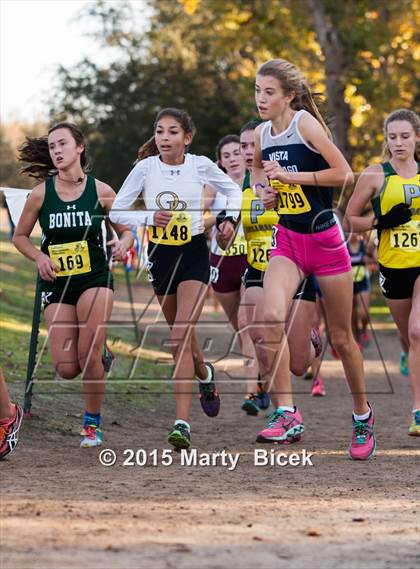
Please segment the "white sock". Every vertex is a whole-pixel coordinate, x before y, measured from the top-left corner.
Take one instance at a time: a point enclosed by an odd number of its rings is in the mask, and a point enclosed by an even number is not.
[[[196,378],[202,383],[210,383],[212,378],[212,372],[210,367],[206,365],[207,373],[207,378],[203,379],[199,378]]]
[[[294,407],[285,406],[281,406],[277,408],[277,410],[286,411],[293,413],[296,411],[296,407],[292,406]]]
[[[191,430],[189,423],[184,420],[177,419],[174,423],[174,426],[179,425],[181,424],[186,426],[189,431]]]
[[[357,415],[357,414],[353,412],[353,416],[355,420],[361,421],[365,421],[366,420],[370,417],[371,412],[370,408],[369,411],[366,413],[362,415]]]

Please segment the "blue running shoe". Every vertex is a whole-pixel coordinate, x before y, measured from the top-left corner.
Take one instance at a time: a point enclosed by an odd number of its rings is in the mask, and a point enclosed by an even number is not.
[[[256,395],[257,399],[257,402],[259,409],[264,410],[268,409],[270,405],[270,399],[268,394],[264,386],[265,385],[262,381],[260,376],[258,376],[258,390]]]
[[[270,398],[267,392],[266,391],[262,391],[257,393],[257,403],[259,407],[261,410],[265,410],[269,408],[270,404]]]

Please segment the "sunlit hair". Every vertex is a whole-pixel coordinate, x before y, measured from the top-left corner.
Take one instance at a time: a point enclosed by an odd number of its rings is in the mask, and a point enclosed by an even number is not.
[[[261,65],[257,72],[257,75],[274,77],[278,80],[285,95],[295,94],[290,104],[292,109],[297,111],[303,109],[307,111],[317,119],[330,137],[330,132],[316,104],[320,102],[319,94],[312,93],[304,76],[296,66],[289,62],[283,59],[274,59],[268,61]]]
[[[416,135],[420,135],[420,118],[418,114],[411,110],[405,109],[398,109],[387,116],[384,122],[384,133],[383,156],[384,160],[390,160],[392,156],[387,143],[388,127],[391,122],[398,121],[406,121],[411,124]],[[420,160],[420,141],[416,141],[414,153],[414,158],[418,163]]]
[[[186,111],[175,108],[164,108],[157,114],[154,124],[154,130],[155,132],[159,120],[166,116],[174,118],[179,124],[185,133],[194,136],[196,131],[194,123],[190,115]],[[136,163],[150,156],[160,155],[156,144],[154,135],[149,139],[139,148]]]
[[[221,162],[221,156],[222,148],[226,145],[232,143],[236,143],[240,144],[240,139],[238,135],[234,134],[229,134],[222,137],[217,144],[216,149],[216,161],[218,166],[225,172],[227,171],[222,167]]]
[[[42,180],[57,174],[57,168],[55,167],[51,158],[48,143],[48,136],[56,130],[64,128],[68,130],[75,141],[77,145],[83,145],[84,149],[80,156],[80,161],[82,169],[86,172],[88,167],[85,139],[81,131],[75,124],[67,122],[60,122],[51,127],[46,136],[38,137],[26,137],[25,141],[18,150],[18,160],[28,165],[22,167],[21,172],[37,179]]]

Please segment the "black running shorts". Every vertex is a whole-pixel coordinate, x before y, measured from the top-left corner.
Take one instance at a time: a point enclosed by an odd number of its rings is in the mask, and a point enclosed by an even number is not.
[[[208,285],[210,276],[209,254],[206,239],[203,233],[193,237],[189,243],[179,246],[175,246],[149,243],[148,248],[148,262],[147,267],[149,278],[156,295],[161,296],[166,295],[175,294],[180,283],[187,281],[198,281]]]
[[[407,299],[412,298],[415,283],[420,274],[420,267],[401,269],[387,268],[379,264],[379,285],[385,297],[391,299]]]
[[[52,284],[46,281],[41,281],[41,305],[42,309],[46,309],[49,305],[58,303],[76,306],[81,295],[87,290],[93,288],[106,288],[114,290],[112,273],[107,270],[102,273],[92,276],[88,276],[82,279],[72,279],[72,277],[56,279]]]
[[[302,282],[294,297],[294,300],[306,300],[315,303],[316,297],[313,275],[309,275],[309,277]],[[249,265],[248,266],[243,276],[244,288],[259,287],[263,288],[264,272],[260,271]]]

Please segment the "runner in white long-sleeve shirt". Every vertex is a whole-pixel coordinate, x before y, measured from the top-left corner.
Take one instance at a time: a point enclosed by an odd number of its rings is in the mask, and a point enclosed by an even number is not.
[[[218,215],[217,227],[224,239],[230,239],[233,235],[241,204],[242,190],[208,158],[187,153],[195,132],[193,123],[187,112],[176,109],[164,109],[157,116],[154,127],[154,136],[140,148],[138,162],[125,181],[115,200],[110,216],[111,221],[139,226],[147,224],[149,233],[148,263],[149,276],[166,320],[171,328],[171,346],[175,364],[173,378],[175,382],[176,418],[167,441],[176,448],[190,448],[190,426],[188,422],[192,399],[192,383],[195,375],[199,381],[201,405],[205,413],[212,417],[219,413],[220,399],[214,380],[213,365],[203,362],[203,356],[195,336],[194,327],[202,311],[210,274],[208,251],[204,231],[203,213],[204,209],[204,185],[208,185],[227,195],[227,208]],[[133,204],[139,197],[144,203],[144,210],[133,210]]]

